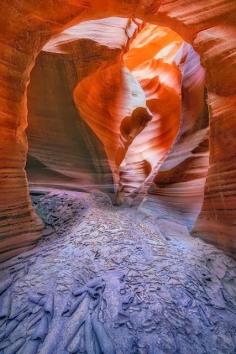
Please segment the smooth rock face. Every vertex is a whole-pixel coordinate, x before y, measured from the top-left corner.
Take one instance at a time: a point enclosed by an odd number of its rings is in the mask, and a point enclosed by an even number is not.
[[[133,209],[113,207],[108,197],[100,192],[90,195],[83,193],[50,193],[33,195],[33,202],[45,223],[44,237],[33,251],[27,252],[11,260],[1,264],[0,301],[5,306],[0,308],[0,353],[40,353],[133,354],[137,353],[158,354],[184,353],[195,354],[211,353],[216,354],[234,354],[236,347],[236,305],[235,288],[236,262],[219,250],[203,241],[191,238],[186,228],[170,219],[161,217],[157,220],[137,213]]]
[[[204,192],[205,178],[207,174],[209,162],[208,141],[208,117],[207,106],[205,100],[205,74],[198,57],[191,47],[185,45],[187,57],[182,67],[182,98],[181,127],[177,138],[167,157],[160,167],[144,203],[142,205],[142,209],[147,211],[152,210],[155,214],[155,210],[158,210],[158,214],[169,213],[176,219],[177,219],[191,230],[199,214],[202,204]]]
[[[152,210],[164,203],[164,208],[177,210],[185,225],[191,227],[197,217],[203,200],[202,208],[194,229],[195,233],[234,253],[235,248],[235,199],[234,195],[235,165],[235,109],[236,105],[235,24],[236,4],[234,0],[194,1],[190,0],[162,1],[128,1],[108,0],[102,3],[97,0],[81,1],[77,0],[55,1],[10,1],[3,0],[1,4],[0,21],[0,110],[1,114],[0,131],[1,140],[0,153],[1,168],[0,173],[0,259],[4,259],[32,247],[41,235],[42,223],[36,215],[31,205],[25,168],[28,147],[25,132],[28,118],[27,87],[32,100],[31,111],[35,121],[42,116],[47,122],[47,113],[62,123],[55,131],[55,136],[44,144],[45,134],[40,131],[29,139],[32,143],[31,161],[34,165],[36,173],[30,173],[34,184],[49,183],[61,185],[65,175],[70,189],[76,184],[115,187],[117,204],[124,201],[137,205],[146,197],[147,203],[144,209],[149,209],[149,197],[154,201]],[[40,84],[30,91],[30,75],[38,55],[43,47],[53,55],[73,56],[73,64],[66,67],[69,86],[63,94],[59,84],[59,91],[48,95],[48,103],[53,105],[55,109],[36,106],[37,95],[40,91]],[[90,152],[89,167],[84,160],[80,144],[78,150],[78,161],[72,151],[76,151],[77,127],[73,132],[69,121],[75,125],[77,114],[75,108],[80,111],[79,115],[89,127],[84,127],[83,141],[87,133],[92,146],[88,150],[97,149],[97,158]],[[150,34],[150,26],[162,25],[169,28],[170,37],[159,42],[163,45],[149,58],[143,58],[142,46],[145,42],[151,50],[144,50],[149,55],[154,47],[151,43],[156,43],[155,35],[145,38],[145,31]],[[208,108],[209,112],[209,168],[207,173],[207,128],[204,104],[202,68],[196,69],[196,75],[189,70],[198,59],[196,52],[200,57],[201,63],[205,70]],[[63,96],[65,104],[70,101],[69,92],[73,95],[75,106],[56,112],[54,101]],[[167,48],[168,39],[174,45],[168,65],[169,76],[165,76]],[[189,95],[196,98],[199,117],[194,116],[190,101],[185,97]],[[59,135],[66,142],[62,158],[56,158],[54,153],[60,151]],[[169,123],[164,114],[167,106],[176,112]],[[195,52],[183,42],[183,50],[174,49],[178,41],[185,41],[192,45]],[[187,152],[183,154],[182,160],[175,156],[175,151],[182,151],[188,145]],[[149,74],[155,72],[158,77],[165,75],[164,83],[154,79]],[[39,165],[47,167],[46,175],[38,176]],[[130,60],[129,54],[137,49],[139,60]],[[65,118],[59,115],[62,111],[70,116],[66,125],[62,124]],[[167,130],[165,144],[159,143],[165,129],[165,121]],[[87,19],[92,22],[81,24],[80,31],[76,26]],[[49,77],[57,72],[52,65]],[[185,217],[187,204],[192,211]],[[182,37],[173,39],[173,31]],[[203,189],[205,176],[207,175],[204,196]],[[74,82],[74,69],[79,77]],[[164,127],[161,133],[157,121]],[[145,149],[140,152],[140,141]],[[63,133],[62,125],[69,129]],[[47,144],[50,157],[46,156]],[[89,57],[90,49],[95,57]],[[179,171],[184,168],[186,175]],[[135,39],[139,45],[135,48]],[[154,124],[156,129],[149,129]],[[190,193],[194,196],[192,203]]]
[[[54,54],[42,52],[39,56],[36,64],[31,74],[31,81],[28,90],[28,116],[29,124],[27,129],[27,133],[29,146],[29,152],[27,164],[27,172],[30,183],[33,188],[47,187],[57,187],[73,189],[80,189],[99,188],[108,191],[113,191],[113,181],[111,173],[103,146],[90,129],[81,119],[73,102],[72,91],[78,81],[78,77],[73,60],[62,54]]]

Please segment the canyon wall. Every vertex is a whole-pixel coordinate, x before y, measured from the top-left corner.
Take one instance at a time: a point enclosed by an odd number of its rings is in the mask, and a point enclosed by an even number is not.
[[[112,174],[109,167],[103,146],[89,128],[80,117],[78,112],[73,102],[72,92],[78,80],[76,68],[73,59],[63,54],[56,55],[49,52],[41,52],[38,57],[36,64],[31,74],[31,79],[28,91],[28,125],[27,132],[29,147],[27,166],[27,173],[31,188],[35,189],[50,188],[60,188],[76,190],[101,189],[107,192],[113,192],[113,181]]]
[[[206,101],[205,80],[205,73],[200,63],[199,57],[196,53],[190,46],[185,44],[185,49],[187,56],[185,60],[182,64],[182,80],[181,125],[179,133],[173,146],[170,152],[160,168],[158,173],[155,177],[148,194],[141,208],[148,212],[149,209],[153,211],[158,210],[158,216],[162,216],[169,215],[169,217],[175,219],[184,224],[191,230],[199,214],[203,201],[205,181],[208,169],[209,159],[208,134],[208,113]]]

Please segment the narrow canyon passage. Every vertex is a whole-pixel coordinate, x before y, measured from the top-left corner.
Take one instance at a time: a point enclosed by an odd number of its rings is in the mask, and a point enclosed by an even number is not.
[[[1,0],[0,11],[0,354],[236,354],[236,61],[236,0]]]
[[[38,213],[45,222],[44,236],[35,248],[1,264],[0,303],[0,354],[50,354],[82,353],[93,354],[169,354],[173,353],[190,354],[234,354],[236,346],[236,298],[235,294],[236,262],[217,248],[189,235],[186,227],[169,219],[167,214],[154,219],[131,208],[114,207],[106,194],[96,192],[92,193],[56,192],[34,193],[32,199]]]

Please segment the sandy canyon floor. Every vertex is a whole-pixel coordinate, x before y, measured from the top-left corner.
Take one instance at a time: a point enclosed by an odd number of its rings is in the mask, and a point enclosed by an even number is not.
[[[0,265],[1,278],[0,287],[0,354],[63,354],[70,353],[103,354],[204,354],[223,354],[236,353],[236,262],[215,247],[189,235],[187,229],[175,222],[168,221],[168,216],[154,219],[130,208],[114,207],[107,196],[101,193],[76,193],[51,192],[34,194],[32,197],[36,208],[46,224],[43,238],[33,250],[22,254]]]

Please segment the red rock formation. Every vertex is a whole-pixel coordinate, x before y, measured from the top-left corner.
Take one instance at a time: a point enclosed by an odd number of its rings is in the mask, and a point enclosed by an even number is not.
[[[29,125],[27,129],[27,134],[29,142],[29,155],[27,167],[27,172],[30,183],[33,188],[60,187],[79,190],[84,189],[98,188],[108,191],[113,191],[113,181],[112,176],[103,147],[91,130],[81,119],[73,102],[72,92],[78,80],[75,63],[68,55],[42,52],[39,56],[31,75],[31,80],[28,91],[28,117]]]
[[[81,116],[89,125],[103,144],[113,173],[115,183],[119,184],[118,200],[121,193],[127,195],[138,192],[142,189],[141,195],[146,194],[150,184],[155,176],[164,157],[167,153],[175,138],[179,128],[181,72],[178,66],[184,56],[186,56],[182,39],[173,31],[152,25],[147,25],[142,29],[141,22],[138,27],[136,22],[113,18],[105,20],[90,21],[74,27],[53,38],[44,48],[55,53],[62,52],[66,53],[74,60],[78,73],[78,84],[74,92],[75,101]],[[100,38],[99,43],[94,40],[96,29],[100,29],[106,35]],[[89,43],[90,57],[84,57],[85,48]],[[94,61],[94,52],[99,56],[99,60]],[[123,62],[121,56],[126,51]],[[113,32],[115,23],[117,31]],[[119,169],[121,162],[122,166],[121,172]],[[111,42],[114,48],[110,48]],[[88,44],[85,39],[89,40]]]
[[[74,99],[81,116],[93,130],[104,146],[113,175],[115,186],[119,183],[119,166],[124,157],[129,145],[131,144],[134,138],[145,125],[145,119],[148,121],[151,117],[147,107],[145,95],[139,84],[124,65],[122,59],[123,53],[127,50],[129,43],[138,30],[141,25],[138,21],[111,18],[106,21],[101,21],[100,25],[106,34],[106,38],[102,38],[102,42],[108,49],[111,41],[113,43],[112,47],[107,50],[111,53],[101,61],[99,67],[97,62],[95,68],[90,67],[86,77],[80,80],[74,91]],[[93,29],[96,34],[97,21],[91,21],[86,24]],[[81,54],[78,63],[78,71],[83,66],[87,67],[87,61],[81,61]],[[114,22],[117,26],[117,30],[114,32]],[[86,25],[82,25],[85,31]],[[94,40],[92,35],[90,38]]]
[[[147,209],[158,210],[160,215],[169,213],[171,217],[176,218],[191,228],[196,219],[199,214],[203,200],[205,180],[208,168],[208,113],[206,109],[205,98],[205,76],[203,68],[201,67],[198,55],[189,46],[185,46],[187,57],[181,66],[182,76],[182,102],[181,127],[178,137],[167,158],[161,166],[158,173],[155,177],[154,183],[149,190],[149,194],[141,207]]]
[[[27,110],[26,91],[34,61],[43,45],[56,33],[62,32],[66,28],[85,20],[113,16],[122,16],[128,18],[139,18],[148,22],[166,26],[177,32],[185,41],[190,42],[201,58],[202,64],[206,70],[206,84],[208,93],[210,120],[210,166],[207,178],[203,208],[194,230],[208,239],[230,250],[235,248],[235,210],[234,203],[235,155],[234,143],[236,96],[236,67],[235,63],[236,33],[236,4],[234,0],[199,0],[127,1],[107,0],[103,2],[96,0],[81,1],[67,0],[62,3],[58,1],[42,0],[36,3],[32,1],[10,1],[3,0],[1,4],[0,21],[0,77],[1,81],[0,100],[1,121],[0,125],[1,145],[0,153],[1,165],[0,188],[1,195],[0,204],[0,248],[3,259],[31,246],[40,235],[41,224],[34,213],[29,200],[27,182],[24,168],[26,160],[27,145],[25,135],[25,130],[27,123]],[[118,73],[119,60],[115,64],[113,55],[112,60]],[[149,171],[150,167],[146,164],[143,170]],[[108,160],[115,160],[114,156]]]
[[[215,243],[228,250],[235,250],[235,208],[236,204],[235,191],[235,128],[236,96],[220,96],[216,94],[210,93],[208,98],[209,108],[211,113],[210,134],[210,164],[207,179],[204,202],[200,216],[195,226],[194,231],[199,235],[210,241]]]
[[[165,28],[161,28],[154,25],[146,25],[131,44],[129,50],[125,56],[124,60],[133,75],[140,84],[145,94],[147,106],[152,114],[152,119],[139,135],[134,140],[122,164],[120,185],[125,195],[131,195],[136,196],[139,203],[147,192],[151,183],[174,141],[178,132],[180,124],[181,82],[181,73],[178,66],[184,53],[182,50],[183,42],[181,38],[174,32]]]

